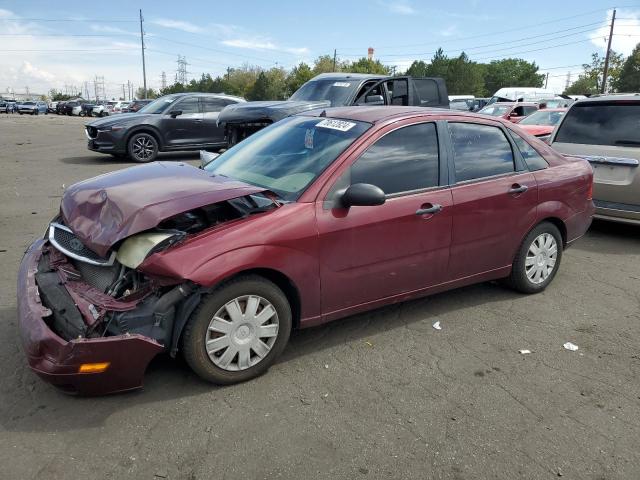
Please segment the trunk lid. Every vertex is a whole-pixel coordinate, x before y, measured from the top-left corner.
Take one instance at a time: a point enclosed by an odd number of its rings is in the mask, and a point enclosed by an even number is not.
[[[162,221],[175,215],[200,207],[231,199],[265,191],[265,189],[209,173],[184,163],[166,162],[155,162],[150,164],[133,167],[106,174],[71,185],[63,194],[61,205],[61,213],[65,223],[81,241],[84,245],[102,257],[106,257],[110,248],[119,241],[129,236],[155,227]]]

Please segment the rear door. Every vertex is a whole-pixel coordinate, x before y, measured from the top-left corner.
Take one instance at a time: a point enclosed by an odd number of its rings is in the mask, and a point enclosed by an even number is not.
[[[205,96],[201,99],[202,103],[204,130],[205,135],[203,139],[203,143],[216,145],[223,144],[225,141],[224,127],[218,126],[217,122],[219,113],[224,107],[233,102],[224,98],[209,96]]]
[[[450,120],[448,124],[453,164],[450,174],[456,183],[452,188],[453,200],[453,226],[449,280],[453,280],[484,273],[511,265],[519,244],[535,222],[538,199],[535,175],[527,170],[511,138],[507,135],[502,126]]]
[[[165,145],[169,148],[178,148],[195,144],[202,144],[205,137],[205,131],[203,123],[203,117],[198,96],[189,96],[180,100],[174,105],[172,105],[169,112],[164,113],[161,123],[161,130],[165,137]],[[170,112],[181,111],[182,113],[174,117]]]
[[[581,156],[591,162],[594,172],[594,202],[597,207],[621,211],[621,216],[640,219],[640,170],[639,166],[640,154],[640,102],[626,101],[588,101],[575,103],[565,115],[551,138],[552,147],[561,153]]]

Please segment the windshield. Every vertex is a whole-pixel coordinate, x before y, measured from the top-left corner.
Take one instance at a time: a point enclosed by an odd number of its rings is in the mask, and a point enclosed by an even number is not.
[[[478,113],[493,116],[501,116],[506,114],[511,108],[511,106],[502,106],[493,104],[495,105],[488,106],[480,110]]]
[[[330,101],[332,106],[344,106],[351,95],[358,86],[360,82],[352,81],[339,81],[326,79],[328,80],[315,80],[308,82],[298,89],[290,98],[290,100],[299,101]]]
[[[553,126],[557,124],[565,113],[564,111],[554,111],[540,110],[523,119],[520,123],[522,125],[542,125]]]
[[[357,138],[371,126],[369,123],[312,117],[296,117],[285,119],[259,131],[225,152],[204,168],[209,172],[238,180],[273,191],[286,201],[295,201],[314,180]]]
[[[24,105],[35,105],[35,103],[31,101],[27,101],[22,104]]]
[[[142,113],[157,114],[163,113],[168,107],[180,98],[175,96],[165,96],[155,100],[148,104],[138,110],[138,113]],[[123,104],[124,106],[129,104]]]

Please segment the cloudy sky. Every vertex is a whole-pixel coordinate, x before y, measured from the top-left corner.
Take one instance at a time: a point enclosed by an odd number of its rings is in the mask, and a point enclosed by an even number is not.
[[[483,62],[513,56],[537,62],[543,72],[550,74],[549,86],[562,91],[568,72],[575,78],[592,52],[604,53],[612,7],[609,2],[568,0],[563,2],[543,0],[521,2],[465,0],[431,2],[414,0],[376,0],[360,1],[328,0],[310,3],[288,0],[273,2],[246,0],[242,2],[214,2],[203,0],[163,1],[132,1],[113,0],[106,2],[31,0],[0,1],[0,93],[9,90],[45,93],[52,88],[64,89],[65,85],[88,86],[93,97],[93,81],[96,76],[104,77],[108,97],[122,93],[122,84],[130,81],[138,88],[142,83],[141,53],[138,8],[143,10],[147,65],[147,80],[150,87],[159,88],[163,71],[169,84],[175,77],[178,55],[185,55],[190,79],[204,72],[216,75],[245,62],[267,68],[277,65],[288,68],[302,61],[310,62],[319,55],[330,54],[336,49],[340,58],[355,59],[365,55],[368,47],[374,47],[376,57],[388,65],[404,69],[415,59],[428,60],[440,45],[451,57],[465,50],[472,59]],[[612,48],[627,55],[640,40],[640,6],[619,7]]]

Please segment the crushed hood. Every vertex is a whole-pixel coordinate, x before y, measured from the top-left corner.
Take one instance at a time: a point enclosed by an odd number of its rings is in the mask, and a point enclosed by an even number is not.
[[[257,121],[261,121],[267,119],[275,122],[292,115],[305,111],[331,106],[331,102],[327,100],[325,101],[259,101],[233,104],[226,107],[219,113],[218,120],[218,124],[221,125],[228,123],[243,123]]]
[[[162,221],[180,213],[211,204],[265,191],[264,189],[224,177],[216,176],[187,164],[171,162],[156,162],[145,165],[137,166],[106,174],[74,184],[67,188],[62,197],[61,212],[64,222],[86,246],[104,258],[115,243],[129,236],[155,227]]]

